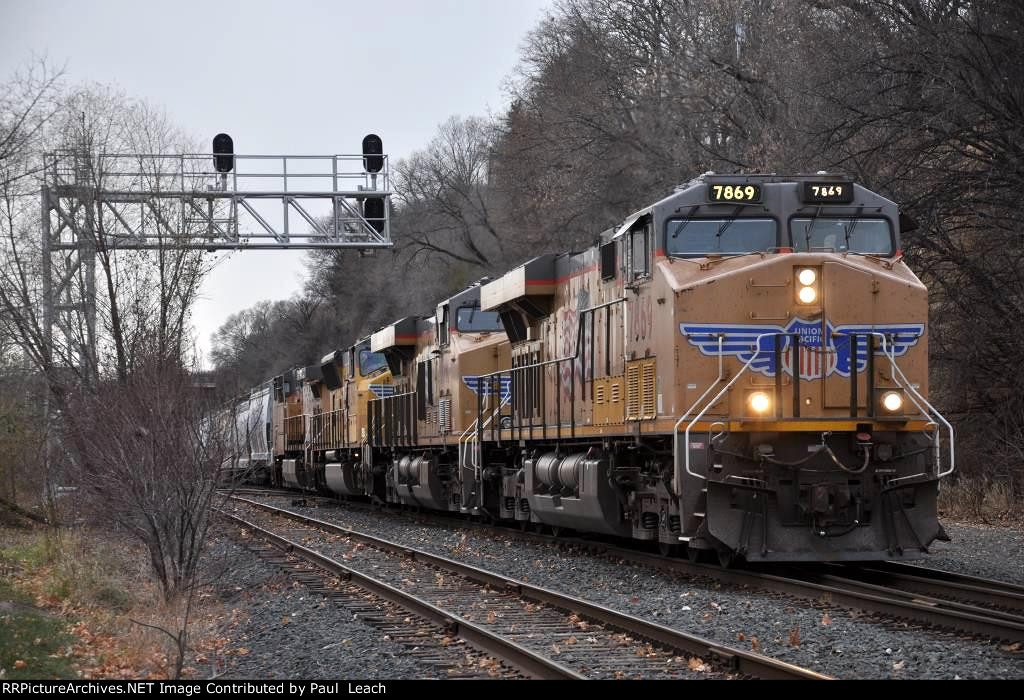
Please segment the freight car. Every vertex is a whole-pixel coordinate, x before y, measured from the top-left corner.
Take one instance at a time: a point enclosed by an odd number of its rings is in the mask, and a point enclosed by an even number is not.
[[[359,404],[370,379],[346,365],[326,357],[317,377],[292,375],[287,388],[305,394],[330,376],[347,403],[340,438],[323,443],[324,421],[341,409],[340,398],[312,405],[276,392],[274,431],[283,436],[274,478],[285,483],[547,528],[593,532],[657,543],[663,551],[750,561],[874,560],[917,556],[944,534],[937,517],[938,482],[954,470],[954,428],[928,401],[927,290],[902,260],[899,236],[913,224],[893,202],[842,176],[718,175],[707,173],[630,217],[583,252],[541,256],[440,303],[430,318],[404,318],[360,344],[383,366],[377,382],[390,387]]]

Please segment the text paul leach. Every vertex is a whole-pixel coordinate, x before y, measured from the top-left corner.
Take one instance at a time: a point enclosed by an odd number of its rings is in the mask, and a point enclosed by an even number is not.
[[[347,694],[387,694],[384,683],[365,683],[338,681],[327,683],[305,682],[269,683],[249,682],[213,681],[201,683],[178,682],[80,681],[62,682],[0,682],[0,693],[6,695],[52,693],[73,695],[140,694],[179,695],[189,697],[211,694],[285,695],[302,697]]]

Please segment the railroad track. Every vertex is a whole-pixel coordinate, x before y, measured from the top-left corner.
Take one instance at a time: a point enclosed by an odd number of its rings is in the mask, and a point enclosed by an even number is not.
[[[575,598],[452,560],[274,506],[234,495],[231,500],[234,512],[222,511],[225,516],[292,555],[409,610],[509,666],[537,678],[680,678],[701,675],[796,679],[828,679],[824,675],[742,649],[730,647]]]
[[[329,567],[322,567],[288,552],[279,545],[258,536],[241,537],[245,547],[264,561],[274,566],[302,585],[309,591],[320,595],[333,604],[341,606],[355,618],[379,631],[394,643],[403,645],[405,654],[415,657],[420,663],[439,669],[439,675],[449,679],[484,679],[499,678],[520,679],[526,677],[521,671],[481,652],[459,637],[449,635],[446,628],[356,584],[347,582]],[[320,649],[324,651],[346,642],[336,642]]]
[[[945,631],[955,631],[988,640],[1013,644],[1024,642],[1024,587],[1003,582],[956,574],[897,562],[879,562],[835,565],[754,567],[729,569],[656,554],[595,539],[547,535],[438,515],[428,514],[431,519],[437,517],[458,522],[461,526],[501,532],[532,541],[560,544],[690,577],[704,577],[724,583],[773,592],[892,619],[902,623],[910,622]],[[346,506],[372,510],[375,506],[346,501]]]

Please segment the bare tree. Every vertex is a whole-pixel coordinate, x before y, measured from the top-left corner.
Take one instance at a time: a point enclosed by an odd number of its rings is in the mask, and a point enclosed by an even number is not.
[[[169,607],[176,612],[176,625],[140,623],[161,629],[173,639],[177,653],[174,678],[180,677],[188,646],[187,635],[201,559],[207,541],[222,463],[231,457],[233,424],[222,410],[222,398],[208,395],[194,385],[190,373],[179,365],[170,363],[157,351],[138,360],[127,381],[110,380],[89,390],[74,393],[64,414],[69,445],[73,445],[76,467],[73,476],[85,494],[86,512],[102,527],[114,526],[142,544],[148,552],[152,573]]]

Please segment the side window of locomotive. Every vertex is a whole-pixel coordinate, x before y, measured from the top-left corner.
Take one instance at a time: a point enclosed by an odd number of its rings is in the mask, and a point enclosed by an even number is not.
[[[375,353],[367,349],[362,349],[359,353],[360,372],[362,376],[366,377],[377,373],[388,368],[387,360],[383,353]]]
[[[758,252],[766,252],[778,247],[777,223],[772,219],[739,218],[709,219],[692,219],[680,218],[667,221],[665,254],[683,257],[701,257],[709,255],[736,255]]]
[[[458,309],[456,319],[456,327],[458,331],[470,333],[502,332],[504,329],[498,312],[488,311],[481,311],[478,307],[468,306],[463,306]]]
[[[793,218],[791,225],[794,251],[803,252],[813,251],[826,252],[846,252],[890,257],[893,252],[892,234],[888,221],[881,219],[852,218],[848,219],[830,218],[808,218]]]
[[[347,355],[348,375],[349,379],[354,378],[355,374],[355,348],[350,348]]]
[[[617,276],[616,266],[616,243],[613,241],[600,246],[601,279],[605,281],[613,279]]]

